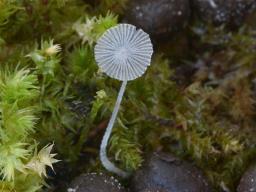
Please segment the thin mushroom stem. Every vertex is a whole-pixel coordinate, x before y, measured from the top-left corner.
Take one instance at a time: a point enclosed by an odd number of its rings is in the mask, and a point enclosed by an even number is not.
[[[113,112],[107,127],[101,143],[100,150],[100,159],[104,167],[109,171],[115,173],[120,176],[125,178],[129,176],[130,175],[126,172],[122,170],[117,167],[111,162],[107,156],[107,145],[117,116],[120,106],[124,93],[127,83],[127,81],[123,81],[118,96]]]
[[[217,8],[217,6],[214,0],[208,0],[210,4],[213,8]]]

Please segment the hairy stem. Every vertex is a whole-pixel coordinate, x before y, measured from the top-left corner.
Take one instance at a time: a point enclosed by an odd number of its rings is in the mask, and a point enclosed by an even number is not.
[[[100,159],[104,167],[109,171],[115,173],[120,176],[123,177],[128,177],[129,175],[128,173],[122,170],[117,167],[108,159],[107,154],[107,147],[108,141],[110,137],[113,127],[114,124],[119,110],[122,99],[127,83],[127,81],[123,81],[122,85],[120,89],[116,103],[110,120],[107,127],[104,135],[102,141],[100,149]]]

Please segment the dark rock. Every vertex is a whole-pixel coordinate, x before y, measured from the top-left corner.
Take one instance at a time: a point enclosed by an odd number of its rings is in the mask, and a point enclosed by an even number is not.
[[[84,174],[76,178],[71,184],[71,185],[67,190],[67,192],[125,192],[125,190],[118,182],[114,177],[110,177],[103,174],[91,173],[87,174]]]
[[[253,10],[255,9],[256,5],[256,1],[254,0],[192,0],[194,9],[201,19],[208,22],[209,21],[216,25],[227,24],[225,25],[234,26],[240,26],[243,22],[247,14],[248,14]]]
[[[134,177],[133,177],[131,186],[134,192],[154,192],[158,191],[163,192],[208,192],[212,190],[208,183],[205,177],[200,170],[193,166],[179,159],[172,155],[161,153],[155,153],[148,157],[143,167],[135,173]]]
[[[145,30],[147,32],[154,37],[161,38],[175,31],[179,30],[185,26],[188,22],[190,14],[190,9],[189,0],[131,0],[127,8],[125,16],[125,22],[127,22]]]
[[[245,172],[245,173],[242,177],[240,181],[240,183],[238,187],[237,192],[256,192],[256,164],[252,166]]]

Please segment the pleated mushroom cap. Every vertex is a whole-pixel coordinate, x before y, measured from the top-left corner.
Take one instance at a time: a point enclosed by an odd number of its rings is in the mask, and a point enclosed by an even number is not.
[[[128,81],[133,80],[143,75],[147,68],[150,64],[153,51],[153,47],[149,35],[140,29],[137,30],[135,26],[128,24],[120,24],[107,30],[99,39],[95,47],[95,58],[99,68],[109,76],[113,78],[117,79],[121,81]]]

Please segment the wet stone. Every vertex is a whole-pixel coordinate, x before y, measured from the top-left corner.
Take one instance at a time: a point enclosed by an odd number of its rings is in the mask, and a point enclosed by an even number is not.
[[[200,170],[186,162],[179,159],[174,156],[169,154],[159,153],[154,153],[147,158],[142,168],[136,172],[133,178],[131,183],[131,187],[133,192],[190,192],[210,192],[211,188],[204,174]]]
[[[67,190],[67,192],[125,192],[125,190],[118,181],[118,180],[113,177],[110,177],[106,175],[102,174],[92,173],[88,173],[90,174],[84,174],[74,179],[70,186]]]
[[[201,19],[207,22],[211,22],[216,25],[217,25],[225,24],[234,27],[240,26],[243,22],[246,16],[254,10],[255,10],[256,6],[256,1],[254,0],[192,0],[194,9]]]
[[[152,36],[157,38],[161,38],[166,36],[175,31],[177,31],[183,28],[187,25],[189,19],[190,13],[190,9],[189,0],[131,0],[127,8],[124,21],[143,29]]]
[[[245,173],[242,177],[240,181],[240,183],[238,187],[237,192],[256,192],[256,164],[252,166],[245,172]]]

